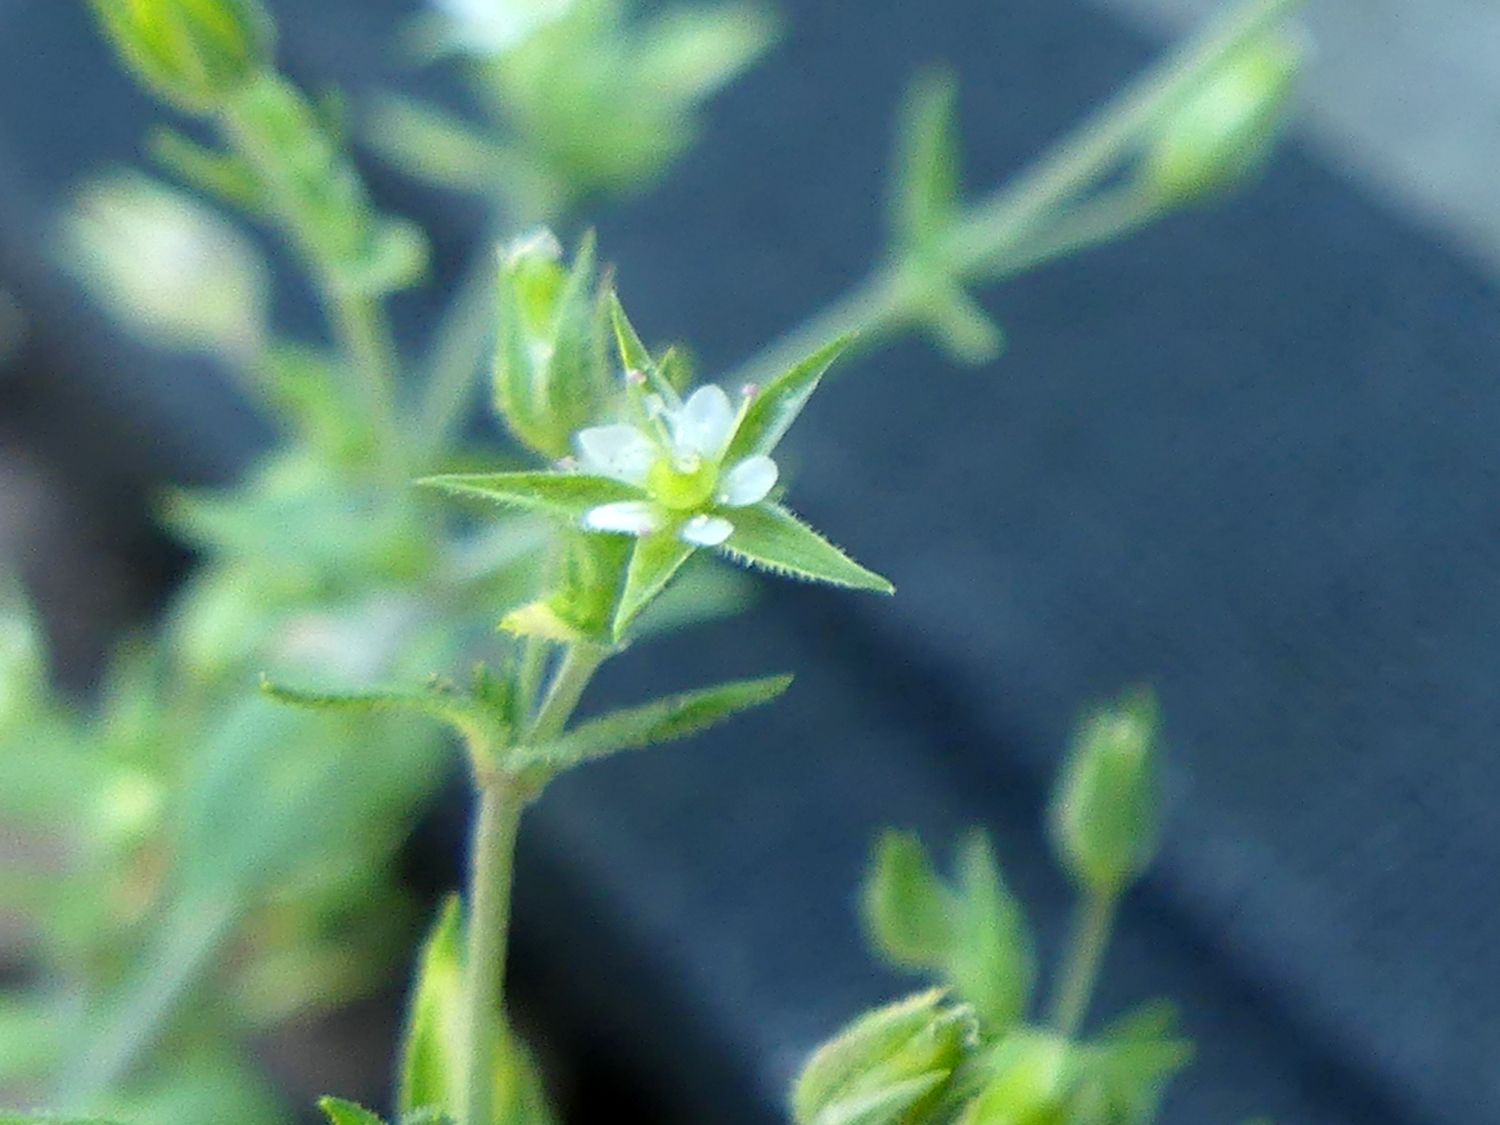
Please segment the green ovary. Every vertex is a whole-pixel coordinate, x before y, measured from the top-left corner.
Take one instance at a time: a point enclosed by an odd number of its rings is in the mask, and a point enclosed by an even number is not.
[[[700,508],[711,499],[717,480],[717,466],[707,462],[696,456],[688,458],[661,458],[652,465],[647,476],[647,490],[656,502],[671,510],[688,511]]]

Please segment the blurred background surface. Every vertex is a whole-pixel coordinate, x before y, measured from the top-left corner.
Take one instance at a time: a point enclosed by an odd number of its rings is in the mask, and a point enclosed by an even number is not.
[[[1038,826],[1046,786],[1078,709],[1140,681],[1160,690],[1172,753],[1172,812],[1163,862],[1128,908],[1098,1011],[1161,992],[1179,997],[1201,1058],[1172,1098],[1167,1121],[1436,1122],[1500,1119],[1500,829],[1495,822],[1500,666],[1500,299],[1492,280],[1500,262],[1500,6],[1476,2],[1312,4],[1319,49],[1296,139],[1255,187],[1102,252],[1051,267],[985,295],[1011,346],[991,369],[957,371],[915,341],[860,362],[822,393],[787,444],[801,510],[901,588],[890,604],[776,584],[747,618],[647,646],[600,681],[600,700],[786,668],[801,679],[784,704],[701,741],[607,763],[557,786],[530,823],[518,901],[517,978],[580,1116],[622,1115],[625,1096],[653,1120],[773,1121],[800,1055],[860,1007],[899,990],[860,948],[851,899],[873,832],[886,822],[919,828],[936,844],[983,822],[1054,948],[1067,898],[1047,862]],[[723,370],[859,278],[880,244],[882,174],[899,93],[916,65],[945,59],[958,70],[968,184],[994,185],[1106,95],[1206,3],[1141,0],[929,4],[783,0],[785,44],[715,104],[703,141],[649,197],[598,214],[601,245],[649,337],[691,339],[709,371]],[[212,370],[151,353],[112,334],[52,268],[44,241],[63,194],[92,169],[133,158],[153,111],[106,58],[79,3],[0,2],[0,341],[0,552],[20,565],[44,605],[67,679],[82,690],[110,640],[147,617],[187,558],[150,528],[151,497],[164,482],[226,480],[265,441],[265,431]],[[285,56],[299,78],[411,84],[388,45],[408,2],[280,0]],[[476,215],[369,163],[377,194],[433,231],[439,281],[460,273]],[[413,868],[434,889],[452,879],[463,804],[456,795],[419,833]],[[377,1044],[340,1091],[380,1098]],[[318,321],[290,285],[283,311],[307,335]],[[293,1049],[272,1047],[289,1079],[312,1082]],[[399,311],[415,333],[433,305],[413,297]]]

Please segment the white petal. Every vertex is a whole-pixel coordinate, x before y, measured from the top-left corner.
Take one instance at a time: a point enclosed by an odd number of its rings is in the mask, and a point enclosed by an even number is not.
[[[721,456],[733,432],[735,421],[735,412],[726,393],[716,385],[708,384],[694,391],[673,418],[673,441],[680,453],[696,453],[712,460]]]
[[[768,495],[778,479],[778,468],[770,457],[763,455],[755,455],[738,462],[721,478],[718,496],[718,501],[732,507],[741,507],[760,502]]]
[[[734,530],[733,524],[723,517],[699,514],[686,521],[679,531],[679,536],[684,542],[701,547],[715,547],[727,540]]]
[[[583,429],[574,438],[583,471],[612,478],[628,484],[643,486],[650,468],[660,454],[656,445],[636,427],[621,423]]]
[[[619,501],[595,507],[587,512],[584,518],[584,526],[591,530],[641,536],[650,534],[660,529],[664,522],[656,506],[646,501]]]

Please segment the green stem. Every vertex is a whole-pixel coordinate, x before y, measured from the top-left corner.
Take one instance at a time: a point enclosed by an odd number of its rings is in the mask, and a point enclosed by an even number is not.
[[[493,233],[487,231],[457,293],[449,302],[433,338],[421,382],[422,396],[417,415],[415,451],[418,463],[425,466],[447,448],[473,397],[475,383],[493,339],[495,310],[494,291],[496,268]]]
[[[458,1125],[488,1125],[492,1118],[497,1050],[507,1032],[504,1017],[504,967],[508,937],[515,845],[519,824],[529,793],[514,776],[495,772],[475,777],[481,801],[471,841],[465,976],[460,1040],[464,1054]],[[570,646],[555,673],[544,700],[526,734],[531,739],[552,737],[564,728],[586,686],[608,651],[598,646],[581,644]]]
[[[1138,227],[1161,212],[1144,206],[1115,230],[1104,225],[1070,241],[1062,236],[1068,219],[1056,213],[1074,203],[1113,170],[1156,119],[1222,61],[1300,4],[1303,0],[1250,0],[1215,20],[1124,89],[1015,180],[968,207],[939,241],[935,260],[947,264],[957,281],[991,281]],[[923,289],[912,281],[921,272],[903,263],[883,265],[831,305],[750,357],[727,381],[732,384],[766,382],[806,356],[846,334],[858,332],[866,345],[915,322],[913,301]],[[1047,252],[1037,258],[1037,246]]]
[[[381,307],[374,299],[345,292],[335,281],[324,281],[324,299],[341,349],[361,388],[377,461],[394,486],[404,488],[408,476],[402,435],[397,409],[396,382],[397,361],[395,348]]]
[[[527,732],[527,742],[544,741],[561,733],[593,675],[607,655],[607,650],[601,646],[580,642],[569,646],[555,674],[544,699]]]
[[[1086,890],[1077,907],[1067,953],[1055,992],[1049,1026],[1060,1035],[1070,1038],[1077,1034],[1085,1018],[1111,931],[1118,899],[1116,894]]]
[[[94,1033],[85,1036],[75,1070],[65,1079],[58,1098],[59,1108],[70,1113],[89,1112],[101,1096],[119,1086],[160,1040],[173,1016],[212,966],[239,918],[240,904],[230,897],[213,902],[182,902],[164,919],[156,951],[115,1009],[100,1020]]]
[[[516,835],[525,800],[512,779],[498,775],[480,781],[480,803],[471,843],[465,978],[460,1037],[465,1056],[458,1125],[490,1125],[496,1077],[497,1051],[505,1034],[503,994]]]

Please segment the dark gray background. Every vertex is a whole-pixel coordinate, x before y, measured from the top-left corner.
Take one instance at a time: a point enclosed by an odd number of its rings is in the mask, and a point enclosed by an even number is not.
[[[852,365],[824,389],[788,441],[795,507],[901,588],[894,601],[775,584],[748,619],[650,645],[606,674],[597,697],[622,699],[727,673],[798,672],[788,700],[709,739],[611,762],[558,785],[529,825],[519,901],[518,971],[560,1028],[593,1027],[586,1041],[679,1113],[720,1121],[772,1120],[800,1054],[855,1010],[900,988],[861,952],[850,899],[873,830],[893,821],[950,841],[967,822],[989,825],[1053,948],[1067,900],[1036,831],[1047,780],[1078,709],[1138,681],[1160,690],[1171,749],[1172,813],[1163,863],[1128,908],[1098,1010],[1164,992],[1179,997],[1202,1057],[1170,1102],[1169,1121],[1437,1122],[1500,1119],[1500,862],[1495,806],[1500,617],[1494,544],[1500,489],[1500,321],[1481,243],[1294,145],[1254,189],[1218,208],[1185,214],[1124,245],[1043,271],[985,296],[1012,341],[1005,359],[983,371],[955,370],[913,342]],[[1063,0],[929,5],[792,0],[786,44],[715,106],[705,140],[649,199],[604,211],[599,233],[636,319],[650,338],[691,338],[710,372],[727,367],[857,278],[879,248],[880,183],[893,107],[913,66],[943,58],[958,67],[970,184],[995,184],[1151,56],[1145,37],[1088,6]],[[133,496],[158,480],[220,478],[253,450],[261,432],[209,372],[117,347],[46,271],[35,238],[63,187],[101,160],[128,158],[148,114],[88,36],[80,5],[9,0],[0,80],[0,253],[33,320],[32,344],[13,365],[18,459],[77,503],[80,525],[138,570],[171,561],[100,496]],[[280,3],[297,72],[370,80],[374,50],[400,3]],[[434,226],[449,276],[473,214],[376,171],[380,194]],[[152,582],[124,578],[111,613],[128,618]],[[83,466],[72,458],[84,426],[92,441]]]

